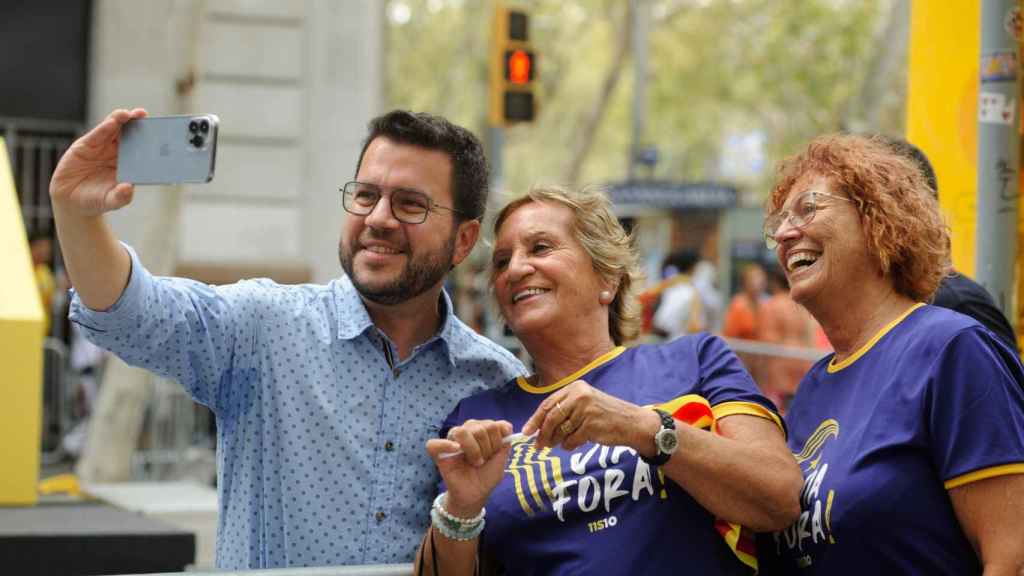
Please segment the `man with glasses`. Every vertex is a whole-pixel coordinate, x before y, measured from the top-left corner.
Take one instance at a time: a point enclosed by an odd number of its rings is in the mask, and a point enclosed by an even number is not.
[[[76,292],[70,313],[89,339],[125,360],[181,382],[195,400],[211,408],[218,421],[218,486],[220,510],[216,562],[221,569],[410,562],[428,518],[439,476],[423,446],[462,397],[505,382],[524,371],[512,354],[475,333],[454,316],[451,300],[441,287],[447,271],[467,257],[477,240],[487,198],[487,165],[479,141],[466,130],[436,116],[395,111],[372,120],[353,181],[341,187],[339,203],[350,214],[339,245],[339,258],[346,275],[326,285],[282,286],[264,279],[217,287],[185,279],[151,277],[132,250],[116,240],[102,214],[126,206],[132,200],[133,186],[115,181],[117,141],[122,125],[146,112],[118,110],[73,145],[60,161],[51,183],[51,198],[67,268]]]

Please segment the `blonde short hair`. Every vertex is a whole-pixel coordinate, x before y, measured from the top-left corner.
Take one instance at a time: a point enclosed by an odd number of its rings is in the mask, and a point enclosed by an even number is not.
[[[573,214],[572,233],[589,257],[595,271],[605,282],[617,286],[615,295],[609,309],[609,330],[611,338],[616,345],[632,340],[639,334],[641,319],[641,308],[636,296],[643,279],[639,258],[631,237],[622,226],[613,212],[607,195],[601,189],[589,187],[578,191],[552,185],[534,187],[524,195],[511,201],[502,208],[494,220],[493,230],[496,237],[505,220],[517,209],[531,202],[548,202],[561,204],[569,208]],[[491,284],[493,288],[495,274],[492,267]]]

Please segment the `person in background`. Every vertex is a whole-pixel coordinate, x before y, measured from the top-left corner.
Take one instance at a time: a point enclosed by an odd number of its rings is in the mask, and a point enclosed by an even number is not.
[[[135,253],[116,239],[103,214],[130,204],[134,186],[115,180],[118,139],[124,124],[147,115],[143,109],[117,110],[71,146],[60,161],[51,181],[50,194],[64,258],[75,292],[70,315],[89,339],[130,363],[179,381],[195,401],[209,407],[216,416],[219,512],[216,563],[222,569],[409,562],[413,558],[422,529],[429,521],[429,498],[437,484],[437,471],[422,447],[442,417],[465,395],[496,386],[524,370],[510,353],[472,331],[453,314],[452,301],[442,287],[444,276],[467,256],[477,240],[487,198],[487,165],[480,142],[468,131],[436,116],[395,110],[372,120],[352,180],[337,189],[338,209],[349,213],[337,250],[344,275],[326,285],[283,286],[262,278],[216,287],[181,278],[153,277]]]
[[[760,306],[766,298],[765,290],[766,286],[766,274],[764,268],[758,263],[748,263],[740,269],[740,290],[731,300],[725,315],[722,331],[722,336],[752,340],[756,339],[758,334],[757,321]]]
[[[479,560],[485,574],[496,564],[508,574],[678,574],[681,562],[692,574],[750,574],[757,566],[742,526],[760,530],[779,529],[797,516],[800,474],[784,443],[784,430],[771,403],[761,396],[747,373],[721,340],[706,333],[684,336],[664,344],[623,347],[638,333],[639,313],[633,293],[640,280],[637,253],[602,192],[544,187],[506,205],[495,220],[492,288],[503,317],[535,361],[536,373],[462,401],[442,424],[440,437],[425,445],[444,479],[418,561],[425,574],[473,574]],[[527,437],[502,440],[518,429]]]
[[[705,330],[712,332],[718,332],[722,321],[723,309],[723,303],[722,296],[716,284],[716,268],[709,260],[702,259],[694,266],[693,275],[693,284],[701,298],[705,321]]]
[[[783,162],[766,207],[765,238],[787,275],[792,299],[809,310],[826,332],[835,352],[816,362],[801,382],[787,414],[790,447],[805,476],[801,518],[787,529],[759,538],[766,574],[841,574],[1018,575],[1024,572],[1024,524],[1019,520],[1024,501],[1024,368],[1014,351],[972,318],[927,303],[948,269],[950,240],[934,194],[916,165],[879,138],[831,134],[814,139],[803,152]]]
[[[706,324],[702,298],[694,283],[692,273],[699,259],[698,254],[692,250],[680,250],[670,254],[665,263],[665,269],[676,271],[661,284],[660,299],[655,310],[652,323],[655,329],[666,338],[671,340],[681,336],[706,330]]]
[[[758,323],[758,339],[770,343],[799,348],[812,349],[817,347],[818,324],[806,309],[795,303],[789,295],[789,286],[782,268],[774,264],[767,269],[769,297],[760,305]],[[763,393],[776,404],[783,413],[796,392],[799,382],[813,363],[808,360],[776,356],[765,356],[761,363],[761,378],[758,383]]]
[[[52,317],[55,294],[58,288],[57,281],[52,269],[53,253],[52,241],[49,235],[36,232],[29,237],[29,244],[34,274],[36,281],[44,314],[44,335],[49,335],[52,323]]]
[[[997,306],[987,290],[969,277],[952,269],[943,277],[930,304],[950,309],[973,318],[990,330],[1013,350],[1019,354],[1017,338],[1007,318]],[[922,172],[926,182],[937,199],[938,197],[938,183],[934,169],[924,152],[908,141],[889,137],[888,141],[894,150],[912,160]]]
[[[757,324],[761,306],[766,298],[766,276],[764,268],[758,263],[749,263],[740,268],[740,291],[733,296],[725,314],[722,329],[722,337],[756,341],[760,336]],[[759,384],[763,378],[761,372],[764,356],[750,352],[738,352],[738,356]]]
[[[72,322],[71,327],[68,366],[75,375],[76,388],[74,392],[74,414],[76,421],[74,425],[61,440],[62,449],[70,456],[77,459],[83,454],[87,439],[89,420],[91,418],[99,390],[106,352],[88,340],[83,334],[83,328]]]

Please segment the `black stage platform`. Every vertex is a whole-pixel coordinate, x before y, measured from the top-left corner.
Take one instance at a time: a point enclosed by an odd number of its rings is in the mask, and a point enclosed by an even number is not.
[[[14,576],[81,576],[181,571],[195,560],[196,546],[194,534],[160,521],[97,502],[76,503],[43,503],[33,507],[0,507],[0,574]]]

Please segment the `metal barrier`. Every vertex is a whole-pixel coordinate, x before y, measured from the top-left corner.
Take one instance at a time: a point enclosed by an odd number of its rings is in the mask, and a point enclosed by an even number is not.
[[[732,338],[723,338],[734,352],[740,353],[812,361],[816,361],[833,351],[825,349],[800,347],[776,344],[760,341]]]
[[[61,155],[66,151],[82,128],[78,123],[43,120],[37,119],[0,117],[0,129],[10,149],[12,167],[25,225],[29,233],[52,230],[52,214],[48,191],[50,178]]]
[[[369,565],[338,567],[306,568],[294,568],[259,570],[200,572],[188,572],[195,576],[411,576],[413,572],[413,564],[391,564],[387,565]],[[147,576],[171,576],[172,572],[162,574],[152,574]]]
[[[205,407],[195,403],[181,385],[174,381],[152,375],[153,390],[147,410],[147,417],[142,434],[148,444],[133,455],[132,468],[133,479],[149,481],[191,479],[208,485],[212,483],[216,473],[214,452],[216,441],[211,432],[212,413]]]
[[[73,405],[75,376],[70,369],[68,348],[61,340],[47,337],[44,341],[42,447],[41,462],[45,465],[56,463],[65,457],[61,441],[74,425]]]

